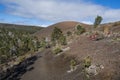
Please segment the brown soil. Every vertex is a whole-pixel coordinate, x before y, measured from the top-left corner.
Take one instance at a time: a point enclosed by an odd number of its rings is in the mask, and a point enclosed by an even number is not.
[[[70,47],[70,51],[67,51],[66,53],[67,55],[71,55],[75,57],[79,61],[83,60],[85,57],[90,56],[92,59],[92,64],[96,64],[103,65],[104,67],[104,68],[97,76],[93,76],[92,79],[93,80],[120,80],[120,42],[110,42],[109,39],[105,39],[97,41],[93,41],[88,39],[86,36],[82,35],[77,37],[72,36],[74,37],[71,44],[70,44],[66,46]],[[67,22],[61,22],[50,26],[44,29],[39,32],[36,33],[37,37],[39,37],[39,39],[42,37],[50,37],[50,35],[54,27],[58,27],[62,29],[61,30],[65,33],[65,32],[70,30],[70,31],[74,30],[74,29],[77,24],[81,24],[83,26],[88,30],[89,30],[91,25],[88,25],[77,22],[69,21],[65,21]],[[113,32],[119,32],[120,30],[120,26],[119,24],[115,25],[115,23],[108,23],[110,24],[105,24],[101,25],[101,28],[98,28],[102,30],[103,27],[106,26],[110,26],[111,28],[110,30]],[[62,79],[60,80],[64,80],[66,79]],[[38,76],[40,75],[38,74],[37,74]],[[57,80],[59,79],[54,79]],[[82,78],[80,79],[82,80]],[[36,66],[37,68],[37,65]]]
[[[72,73],[67,73],[68,70],[70,70],[69,64],[70,60],[72,57],[67,57],[63,54],[59,56],[54,57],[56,56],[50,52],[52,51],[49,50],[49,49],[42,52],[43,53],[38,53],[37,56],[40,56],[36,62],[34,62],[36,63],[30,66],[29,67],[28,69],[32,67],[32,69],[28,70],[21,78],[21,80],[75,80],[81,78],[81,75],[83,74],[79,74],[80,69],[81,70],[80,68],[76,70],[79,70]]]
[[[65,33],[68,31],[74,30],[76,25],[81,24],[79,25],[83,26],[88,29],[90,25],[84,24],[79,22],[71,21],[64,21],[66,22],[61,22],[51,25],[44,29],[43,29],[40,31],[34,34],[35,35],[39,38],[46,37],[50,37],[52,32],[54,28],[54,27],[58,27],[59,28]]]

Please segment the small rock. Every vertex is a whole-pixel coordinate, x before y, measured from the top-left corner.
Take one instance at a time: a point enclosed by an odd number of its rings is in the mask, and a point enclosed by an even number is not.
[[[68,48],[62,49],[63,52],[66,51],[70,50],[70,47],[66,47]]]
[[[92,65],[88,68],[86,68],[87,73],[90,74],[97,75],[103,68],[104,70],[104,66],[102,65],[96,66],[98,65]]]
[[[88,74],[92,74],[97,75],[98,74],[96,65],[92,65],[88,68],[86,68],[86,70]]]
[[[102,65],[99,66],[101,67],[99,68],[104,69],[104,66]]]

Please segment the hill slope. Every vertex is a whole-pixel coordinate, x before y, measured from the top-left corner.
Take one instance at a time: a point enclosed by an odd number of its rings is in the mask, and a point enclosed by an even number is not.
[[[120,22],[108,23],[100,25],[99,27],[95,29],[91,28],[92,25],[88,25],[77,22],[71,21],[66,21],[64,22],[56,23],[56,24],[49,26],[34,34],[34,35],[38,36],[39,39],[43,37],[50,37],[51,34],[54,28],[55,27],[56,27],[60,28],[63,32],[65,35],[67,31],[71,31],[73,34],[69,36],[67,36],[66,35],[68,44],[59,46],[60,45],[54,46],[50,45],[50,48],[45,48],[44,46],[44,50],[40,52],[38,52],[35,55],[37,58],[35,63],[33,62],[33,65],[28,65],[30,64],[28,63],[33,61],[22,62],[25,64],[26,64],[25,70],[27,70],[27,72],[25,73],[17,73],[24,76],[19,76],[19,75],[14,78],[22,77],[21,78],[21,80],[31,79],[34,80],[79,80],[104,80],[120,80]],[[75,26],[77,25],[79,24],[85,28],[86,30],[86,32],[78,35],[73,33],[75,33]],[[102,33],[102,38],[95,40],[93,40],[89,37],[95,35],[97,35],[95,36],[101,35]],[[58,54],[53,54],[54,48],[56,47],[60,48],[63,52],[59,52]],[[104,29],[106,29],[106,31],[109,27],[110,33],[105,34]],[[13,79],[16,74],[14,75],[13,73]],[[85,66],[87,63],[89,66]],[[87,58],[89,57],[90,59]],[[73,68],[74,65],[74,70]],[[10,77],[12,80],[11,76]],[[115,32],[115,36],[114,34]],[[117,36],[116,34],[117,32]],[[75,63],[74,61],[75,59]],[[72,64],[71,62],[72,60]]]
[[[74,30],[76,25],[80,24],[80,25],[85,27],[86,28],[90,28],[87,26],[91,26],[89,25],[78,22],[72,21],[66,21],[62,22],[59,22],[55,24],[51,25],[44,29],[43,29],[40,31],[34,34],[40,38],[43,37],[50,37],[51,34],[53,29],[55,28],[53,27],[57,27],[61,29],[64,33],[68,31]]]
[[[64,47],[69,47],[70,49],[69,51],[65,52],[65,54],[73,56],[79,61],[82,62],[83,59],[88,56],[91,57],[92,61],[92,65],[102,65],[103,67],[103,69],[99,71],[98,75],[94,76],[91,77],[91,80],[120,80],[120,49],[120,22],[114,22],[112,23],[108,23],[100,25],[96,30],[100,30],[104,31],[103,29],[106,27],[108,27],[110,31],[110,35],[109,36],[97,41],[93,41],[89,39],[86,35],[80,35],[76,37],[77,36],[72,36],[72,40],[68,40],[68,42],[72,42]],[[86,28],[88,33],[92,25],[88,25],[77,22],[65,21],[67,22],[63,22],[57,23],[46,28],[35,34],[40,38],[43,37],[49,37],[54,27],[59,27],[64,33],[68,31],[74,31],[75,26],[79,24]],[[117,35],[112,36],[115,32],[116,35],[116,33],[119,35],[115,36]],[[81,76],[80,80],[82,78]]]
[[[22,25],[12,24],[4,23],[0,23],[0,27],[2,27],[10,30],[14,30],[14,29],[18,31],[21,31],[30,33],[34,33],[44,28],[42,27],[34,26]]]

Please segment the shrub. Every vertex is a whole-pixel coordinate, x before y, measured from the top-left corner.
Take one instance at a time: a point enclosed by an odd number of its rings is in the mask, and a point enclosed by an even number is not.
[[[32,50],[37,50],[38,46],[38,39],[28,33],[23,31],[17,32],[17,31],[16,29],[12,30],[11,30],[1,27],[0,30],[0,63],[6,63],[10,61],[12,59],[17,56],[18,57],[25,54],[26,53]]]
[[[51,38],[52,43],[56,45],[59,41],[59,44],[64,45],[68,44],[67,43],[66,40],[66,36],[64,36],[61,30],[62,29],[60,29],[56,27],[55,27],[52,33]]]
[[[61,36],[59,40],[60,44],[63,45],[67,45],[66,36]]]
[[[76,30],[77,28],[76,34],[79,35],[85,32],[85,27],[84,29],[81,25],[77,25]]]
[[[77,63],[73,58],[70,62],[71,67],[72,66],[76,66]]]
[[[58,54],[58,53],[62,52],[62,49],[58,47],[54,49],[53,52],[54,54]]]
[[[110,32],[110,26],[105,26],[103,30],[104,34],[109,34]]]
[[[97,16],[95,19],[94,26],[94,28],[97,28],[100,23],[101,23],[103,18],[101,16]]]
[[[46,43],[45,38],[42,38],[41,43],[40,41],[40,46],[41,48],[45,48],[46,47]]]
[[[67,34],[67,36],[71,36],[72,34],[72,32],[68,31]]]
[[[0,64],[5,63],[7,60],[7,56],[6,55],[2,55],[1,57],[0,55]]]
[[[72,59],[71,58],[70,65],[71,69],[74,70],[76,65],[77,65],[77,64],[76,60]]]
[[[102,34],[98,32],[96,32],[92,33],[89,37],[90,40],[96,41],[100,40],[104,38],[103,34]]]
[[[59,38],[63,35],[61,29],[60,29],[56,27],[55,27],[52,33],[51,37],[51,41],[55,41],[60,39]]]
[[[90,66],[91,66],[91,60],[90,56],[89,56],[85,58],[84,61],[84,67],[87,68]]]
[[[120,22],[116,22],[112,25],[115,26],[119,26],[120,24]]]

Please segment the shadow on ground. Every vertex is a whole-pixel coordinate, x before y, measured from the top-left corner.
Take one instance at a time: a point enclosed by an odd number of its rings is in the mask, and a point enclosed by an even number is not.
[[[30,71],[34,69],[35,68],[31,66],[33,63],[34,65],[34,63],[37,59],[39,57],[35,56],[31,56],[33,57],[28,58],[22,62],[17,65],[16,65],[11,68],[7,69],[7,70],[0,73],[0,80],[20,80],[22,75],[28,71]]]

